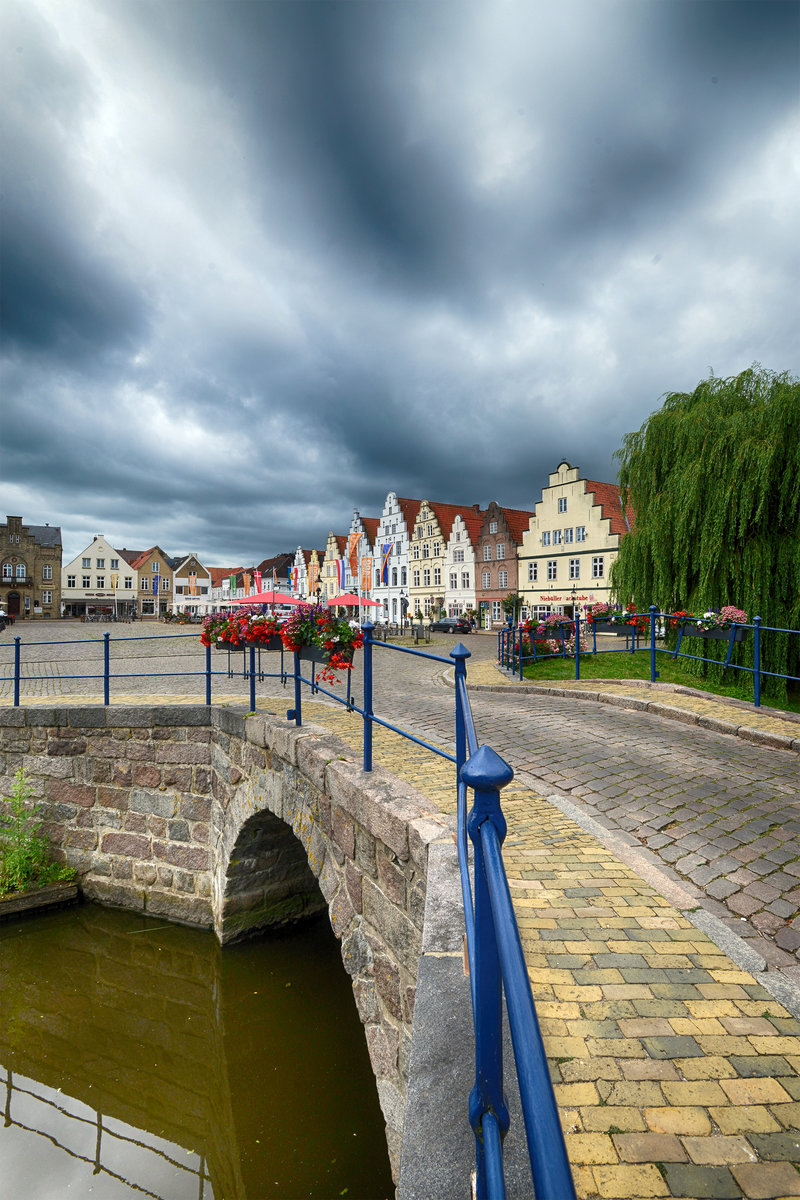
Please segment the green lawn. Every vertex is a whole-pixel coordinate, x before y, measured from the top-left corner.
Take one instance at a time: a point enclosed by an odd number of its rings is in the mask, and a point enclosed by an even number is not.
[[[692,672],[679,660],[673,661],[668,653],[657,652],[656,665],[660,682],[673,683],[724,696],[753,701],[753,679],[751,674],[728,669],[732,683],[722,684],[706,679]],[[605,652],[594,655],[580,655],[580,680],[604,679],[622,680],[629,679],[650,680],[650,653],[648,646],[633,653],[623,651]],[[575,659],[557,657],[526,665],[523,670],[524,677],[541,682],[545,680],[560,681],[575,679]],[[762,706],[800,713],[800,695],[795,691],[786,702],[764,697],[762,689]]]

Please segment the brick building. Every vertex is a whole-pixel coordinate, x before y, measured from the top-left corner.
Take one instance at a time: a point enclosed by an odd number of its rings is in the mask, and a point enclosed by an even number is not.
[[[61,577],[62,547],[61,528],[56,526],[25,525],[20,516],[7,516],[6,522],[0,525],[0,605],[15,618],[49,619],[59,617],[61,609]]]

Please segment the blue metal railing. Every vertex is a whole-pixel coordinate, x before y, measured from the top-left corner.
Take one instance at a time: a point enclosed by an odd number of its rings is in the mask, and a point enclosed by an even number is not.
[[[457,794],[457,837],[475,1037],[475,1082],[469,1097],[468,1112],[476,1143],[476,1200],[504,1200],[503,1141],[510,1124],[503,1086],[502,996],[505,998],[531,1169],[537,1200],[574,1200],[575,1192],[502,856],[506,825],[500,804],[500,792],[513,778],[513,769],[487,745],[479,745],[467,691],[466,662],[471,652],[461,643],[447,657],[372,639],[373,624],[364,624],[363,704],[359,707],[352,699],[349,670],[346,699],[320,685],[315,675],[304,677],[301,657],[295,653],[292,673],[286,672],[282,650],[280,672],[262,671],[260,648],[250,644],[244,648],[241,674],[249,680],[250,708],[255,711],[255,682],[268,678],[294,679],[294,707],[286,712],[288,719],[302,725],[302,685],[331,698],[363,718],[363,770],[373,770],[372,736],[374,725],[382,726],[455,765]],[[405,654],[455,667],[455,756],[375,715],[373,707],[373,652],[376,647],[382,652]],[[211,647],[205,647],[205,671],[112,673],[109,633],[103,639],[103,674],[59,675],[59,679],[103,679],[104,704],[109,704],[110,680],[124,678],[205,677],[206,704],[211,704],[212,676],[234,677],[235,651],[229,651],[227,670],[212,671]],[[14,645],[14,703],[18,706],[20,683],[40,677],[22,675],[19,636]],[[191,633],[113,641],[141,641],[198,636]],[[86,645],[85,639],[71,642],[26,643],[26,647],[74,644]],[[468,791],[475,793],[472,809],[468,812]],[[470,840],[472,844],[473,875],[470,881]]]
[[[652,604],[647,612],[630,614],[627,622],[619,624],[615,632],[626,639],[626,646],[603,649],[597,645],[597,631],[593,622],[582,622],[578,614],[565,624],[550,640],[561,641],[557,652],[545,653],[536,650],[536,641],[524,626],[508,624],[498,632],[498,658],[502,667],[523,679],[525,665],[554,657],[574,657],[576,681],[580,679],[580,659],[587,651],[581,649],[581,638],[587,636],[591,624],[592,654],[628,652],[632,654],[647,645],[650,655],[650,681],[659,679],[656,654],[667,654],[673,661],[682,657],[753,675],[754,706],[761,706],[762,677],[783,679],[789,682],[800,682],[800,676],[786,675],[766,670],[762,662],[762,634],[788,634],[800,638],[800,630],[764,626],[759,616],[754,617],[753,624],[735,623],[723,632],[722,642],[728,641],[725,660],[689,653],[681,649],[684,636],[704,636],[697,628],[699,618],[681,618],[676,647],[672,648],[657,644],[660,623],[663,629],[668,622],[674,623],[676,619],[672,614],[659,612]],[[753,631],[753,666],[732,661],[733,648],[743,639],[749,629]],[[641,627],[645,620],[649,625],[646,633]],[[531,649],[527,653],[525,644],[529,640]]]

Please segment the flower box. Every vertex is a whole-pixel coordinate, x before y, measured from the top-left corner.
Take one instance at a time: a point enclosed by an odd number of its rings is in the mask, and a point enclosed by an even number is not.
[[[730,641],[731,637],[731,633],[733,630],[733,642],[743,642],[749,630],[746,627],[740,626],[725,628],[720,626],[704,630],[688,625],[684,627],[683,636],[698,637],[713,640],[721,640]]]
[[[323,647],[308,644],[301,646],[299,653],[300,660],[327,664],[332,654],[340,655],[352,663],[354,648],[343,643],[336,643],[333,650],[329,651]]]
[[[593,620],[593,625],[595,632],[609,633],[618,636],[630,636],[631,632],[635,630],[635,625],[627,623],[623,621],[614,621],[602,618]]]

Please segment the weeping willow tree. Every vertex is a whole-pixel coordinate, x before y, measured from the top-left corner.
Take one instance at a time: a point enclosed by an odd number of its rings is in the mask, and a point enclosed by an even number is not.
[[[730,603],[746,611],[751,622],[757,614],[768,627],[800,630],[800,380],[754,365],[736,377],[704,379],[691,394],[671,393],[638,432],[627,434],[616,456],[620,463],[619,481],[623,497],[635,512],[634,530],[623,538],[612,572],[611,586],[621,600],[633,599],[639,611],[654,602],[662,611],[686,610],[696,615]],[[762,636],[762,670],[800,676],[800,634],[768,634]],[[738,648],[732,661],[753,666],[752,636]],[[764,694],[777,698],[786,695],[786,684],[764,677]],[[752,697],[752,677],[739,672],[730,672]],[[695,654],[698,642],[681,647]],[[700,674],[709,673],[701,664],[692,664]],[[705,642],[704,647],[723,647],[724,643]],[[722,672],[711,667],[709,678]]]

